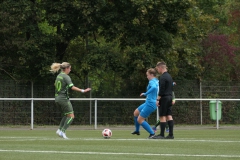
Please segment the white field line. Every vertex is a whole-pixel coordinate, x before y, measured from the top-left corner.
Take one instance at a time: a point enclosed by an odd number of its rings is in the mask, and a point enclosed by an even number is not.
[[[163,154],[145,153],[129,153],[105,152],[82,152],[64,151],[46,151],[22,150],[4,150],[0,149],[0,152],[8,152],[25,153],[41,153],[52,154],[82,154],[99,155],[127,155],[144,156],[163,156],[180,157],[213,157],[230,158],[240,158],[240,155],[200,155],[182,154]]]
[[[240,155],[201,155],[181,154],[165,154],[145,153],[120,153],[114,152],[116,153],[110,152],[83,152],[63,151],[45,151],[25,150],[8,150],[0,149],[0,152],[7,152],[26,153],[32,153],[61,154],[81,154],[100,155],[126,155],[145,156],[162,156],[181,157],[213,157],[232,158],[240,158]],[[108,141],[130,141],[128,140],[135,141],[148,141],[157,142],[161,141],[176,142],[206,142],[225,143],[240,143],[240,141],[235,141],[209,140],[189,139],[184,139],[164,140],[159,140],[139,139],[117,139],[111,138],[113,139],[93,138],[73,138],[68,140],[73,141],[79,140],[92,141],[92,140],[96,141],[103,141],[101,140]],[[59,141],[64,139],[61,138],[54,138],[34,137],[1,137],[0,135],[0,141],[34,141],[51,140],[55,140]]]
[[[161,141],[176,142],[206,142],[223,143],[240,143],[240,141],[220,140],[216,140],[192,139],[183,139],[185,138],[179,139],[170,140],[164,139],[129,139],[118,139],[112,138],[108,139],[100,138],[69,138],[68,141],[84,140],[85,141],[146,141],[157,142]],[[54,140],[56,141],[65,140],[59,137],[55,138],[35,137],[6,137],[8,136],[2,137],[0,135],[0,141],[42,141],[47,140],[45,141]]]

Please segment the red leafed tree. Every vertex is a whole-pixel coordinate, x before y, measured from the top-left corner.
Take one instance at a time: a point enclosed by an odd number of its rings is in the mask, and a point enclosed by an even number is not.
[[[232,80],[236,79],[233,72],[236,64],[234,60],[236,56],[235,53],[238,49],[235,47],[230,45],[228,37],[225,35],[214,34],[210,34],[203,42],[202,44],[203,48],[203,55],[201,63],[204,68],[204,72],[203,73],[202,78],[206,80]]]

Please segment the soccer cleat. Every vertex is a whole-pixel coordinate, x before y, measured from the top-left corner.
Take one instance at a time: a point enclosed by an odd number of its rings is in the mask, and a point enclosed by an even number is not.
[[[165,137],[165,139],[174,139],[174,136],[167,135],[169,136]]]
[[[166,130],[167,134],[169,132],[169,128],[166,128],[165,132]]]
[[[159,134],[159,135],[154,136],[153,139],[165,139],[165,137]]]
[[[69,139],[63,131],[62,133],[62,137],[65,139]]]
[[[58,133],[59,137],[62,137],[62,131],[61,131]]]
[[[154,139],[153,136],[154,138],[155,134],[150,134],[148,138],[149,139]]]
[[[135,131],[130,134],[136,135],[140,135],[140,132],[139,131]]]
[[[56,133],[58,136],[61,131],[59,128],[56,132]]]
[[[59,134],[59,136],[65,139],[69,139],[64,132],[60,131]]]
[[[153,125],[152,129],[155,133],[157,130],[158,129],[154,126]]]

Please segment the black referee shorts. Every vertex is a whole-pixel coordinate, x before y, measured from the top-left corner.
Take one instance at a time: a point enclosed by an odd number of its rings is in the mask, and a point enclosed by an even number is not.
[[[159,109],[159,116],[162,117],[160,116],[165,116],[172,115],[172,96],[163,96],[165,97],[161,97],[159,104],[160,104]]]

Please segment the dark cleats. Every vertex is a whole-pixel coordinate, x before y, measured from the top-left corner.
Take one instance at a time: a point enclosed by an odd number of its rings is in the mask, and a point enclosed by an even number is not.
[[[174,136],[167,135],[169,136],[165,137],[165,139],[174,139]]]
[[[149,139],[154,139],[152,138],[156,135],[154,134],[150,134],[148,138]]]
[[[165,137],[160,135],[161,134],[154,136],[153,139],[165,139]]]
[[[140,135],[140,132],[135,131],[130,134],[136,135]]]

